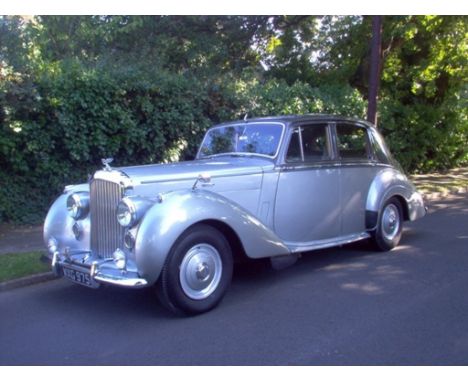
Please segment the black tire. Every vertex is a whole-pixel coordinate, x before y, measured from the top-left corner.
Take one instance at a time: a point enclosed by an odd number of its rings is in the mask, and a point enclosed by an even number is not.
[[[395,196],[386,201],[379,214],[377,227],[373,234],[373,241],[377,250],[382,251],[389,251],[398,245],[401,239],[403,223],[403,210],[400,201]],[[394,217],[395,223],[391,223]]]
[[[231,248],[227,240],[221,232],[211,226],[203,224],[199,224],[185,231],[171,249],[156,286],[160,301],[165,307],[177,314],[185,314],[192,315],[206,312],[214,308],[223,298],[231,282],[233,269],[233,260]]]

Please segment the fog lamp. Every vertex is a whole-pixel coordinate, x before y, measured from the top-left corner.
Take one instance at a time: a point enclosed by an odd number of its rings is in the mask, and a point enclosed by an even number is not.
[[[75,222],[75,223],[72,228],[73,233],[76,239],[76,240],[80,240],[82,236],[83,232],[83,229],[82,224],[78,223],[80,222]]]
[[[127,231],[124,237],[124,244],[127,249],[131,250],[134,248],[135,242],[135,238],[132,232],[131,231]]]

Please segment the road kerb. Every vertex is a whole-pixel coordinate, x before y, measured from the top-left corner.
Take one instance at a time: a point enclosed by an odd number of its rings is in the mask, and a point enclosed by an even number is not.
[[[45,272],[16,279],[7,281],[0,283],[0,292],[6,291],[27,286],[48,281],[53,280],[59,278],[51,272]]]

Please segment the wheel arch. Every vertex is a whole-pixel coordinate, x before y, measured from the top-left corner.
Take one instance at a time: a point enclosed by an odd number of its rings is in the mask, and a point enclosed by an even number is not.
[[[231,248],[234,261],[242,261],[248,258],[243,245],[238,235],[235,230],[226,223],[215,219],[206,219],[198,222],[191,226],[192,227],[199,224],[204,224],[212,227],[219,231],[227,240]]]

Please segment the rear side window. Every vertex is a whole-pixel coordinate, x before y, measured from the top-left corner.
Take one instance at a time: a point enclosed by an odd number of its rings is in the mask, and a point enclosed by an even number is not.
[[[385,164],[389,164],[390,162],[389,157],[390,159],[390,154],[381,136],[376,132],[372,132],[372,146],[375,158],[378,161]]]
[[[329,147],[327,139],[327,124],[314,124],[312,125],[306,125],[295,128],[292,134],[286,157],[286,162],[315,162],[328,159],[330,158],[328,147]]]
[[[338,153],[341,159],[351,159],[366,160],[370,159],[368,138],[366,129],[361,127],[348,124],[336,124]]]

